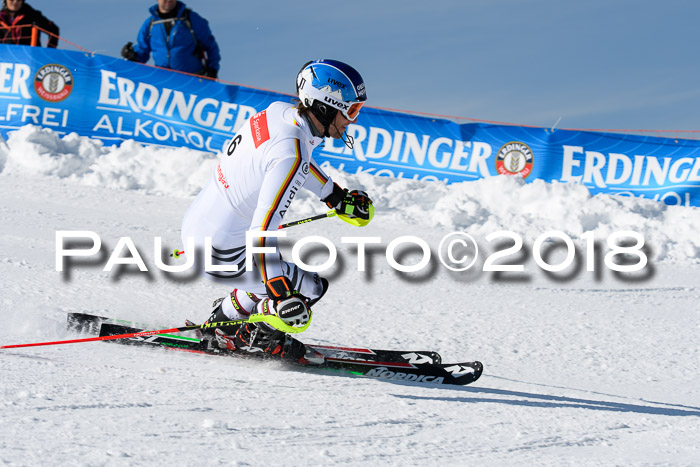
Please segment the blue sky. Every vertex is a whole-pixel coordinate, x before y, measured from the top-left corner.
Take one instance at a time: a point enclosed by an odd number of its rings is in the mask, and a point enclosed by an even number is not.
[[[220,79],[292,94],[296,73],[302,64],[314,58],[336,58],[356,67],[366,81],[370,106],[538,126],[565,128],[700,130],[700,63],[698,58],[700,2],[675,0],[659,1],[596,0],[583,2],[536,0],[441,1],[355,0],[346,2],[274,0],[270,1],[190,0],[187,5],[208,19],[223,55]],[[135,40],[140,25],[155,1],[27,0],[60,26],[62,37],[103,55],[119,56],[123,43]]]

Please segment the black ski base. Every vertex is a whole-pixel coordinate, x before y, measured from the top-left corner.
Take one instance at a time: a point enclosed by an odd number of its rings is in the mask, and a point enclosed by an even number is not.
[[[437,352],[427,351],[414,351],[384,350],[355,347],[307,345],[325,356],[325,362],[321,364],[312,364],[304,361],[296,362],[283,361],[291,367],[322,370],[337,370],[352,374],[398,381],[407,381],[426,384],[466,385],[476,381],[483,373],[483,365],[478,361],[447,364],[441,363],[441,357]],[[200,335],[190,336],[179,334],[159,334],[109,341],[129,345],[142,345],[205,354],[260,359],[259,354],[236,352],[218,348],[215,342]],[[81,313],[68,313],[68,329],[81,333],[103,336],[119,335],[138,332],[154,328],[144,324]]]

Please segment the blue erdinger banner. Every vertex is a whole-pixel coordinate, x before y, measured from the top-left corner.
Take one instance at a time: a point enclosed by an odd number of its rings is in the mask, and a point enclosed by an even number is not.
[[[476,123],[458,124],[450,121],[405,115],[364,107],[357,125],[350,125],[347,132],[355,137],[355,148],[351,151],[339,141],[328,140],[321,152],[332,165],[353,173],[365,172],[385,176],[454,182],[477,179],[501,174],[519,176],[529,181],[540,179],[547,181],[576,182],[584,184],[594,193],[606,193],[655,199],[667,204],[700,206],[700,141],[593,132],[562,130]]]
[[[523,177],[527,181],[537,180],[584,183],[594,193],[606,193],[655,199],[673,205],[700,206],[700,141],[592,132],[586,132],[475,123],[459,124],[452,121],[405,114],[365,106],[356,124],[350,125],[347,132],[356,139],[353,150],[330,138],[314,157],[319,161],[350,173],[367,173],[380,176],[458,182],[503,174]],[[179,146],[217,153],[246,120],[275,101],[292,101],[289,95],[221,83],[104,56],[50,49],[21,46],[0,45],[0,127],[3,135],[28,123],[43,126],[58,132],[73,132],[115,144],[131,139],[147,144]],[[372,96],[369,82],[370,104]]]
[[[237,86],[224,85],[210,80],[159,69],[111,57],[51,49],[9,45],[0,45],[0,124],[4,134],[26,124],[42,125],[58,132],[72,132],[118,144],[122,141],[131,139],[148,144],[179,146],[214,152],[218,152],[244,121],[274,101],[288,96]]]

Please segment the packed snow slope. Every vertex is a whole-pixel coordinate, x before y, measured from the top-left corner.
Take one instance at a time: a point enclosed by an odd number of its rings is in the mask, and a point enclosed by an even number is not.
[[[313,343],[438,350],[446,361],[482,360],[485,375],[471,386],[452,388],[284,369],[278,365],[160,351],[99,342],[0,350],[0,463],[15,465],[193,465],[535,465],[692,465],[700,463],[700,209],[668,206],[648,200],[589,194],[584,185],[531,183],[504,176],[453,185],[351,175],[329,170],[341,185],[367,190],[375,201],[376,215],[370,226],[360,229],[331,218],[291,228],[281,245],[287,258],[295,243],[310,236],[324,236],[337,247],[337,261],[322,274],[331,280],[331,290],[315,308],[314,323],[299,338]],[[0,150],[0,345],[76,338],[64,328],[67,312],[87,312],[170,327],[207,318],[211,301],[229,291],[194,275],[165,273],[155,266],[154,237],[162,237],[164,252],[181,247],[179,229],[183,211],[210,175],[216,156],[183,149],[145,148],[129,141],[116,148],[72,134],[63,136],[29,125],[12,134]],[[92,231],[101,237],[102,250],[92,257],[65,259],[63,272],[57,272],[56,231]],[[480,246],[476,263],[468,270],[455,273],[440,261],[442,240],[454,233],[469,234]],[[419,239],[429,246],[430,260],[417,272],[398,272],[387,257],[392,242],[406,235]],[[636,272],[615,272],[605,260],[609,238],[619,231],[637,231],[645,245],[613,260],[634,266],[642,255],[648,262]],[[131,238],[149,271],[143,272],[133,264],[103,270],[121,237]],[[296,199],[286,219],[291,220],[326,211],[311,195]],[[417,244],[405,243],[389,256],[405,266],[417,265],[426,255]],[[302,259],[314,266],[329,258],[327,248],[315,243],[302,248]],[[343,241],[342,237],[379,237],[379,243],[367,245],[362,267],[357,246]],[[521,272],[484,271],[488,265],[523,265]],[[535,257],[551,265],[566,264],[568,252],[573,255],[563,271],[546,272]],[[470,251],[457,249],[452,256],[460,259]],[[519,237],[523,247],[507,252]],[[73,249],[91,246],[75,240]],[[118,256],[134,257],[126,248]]]

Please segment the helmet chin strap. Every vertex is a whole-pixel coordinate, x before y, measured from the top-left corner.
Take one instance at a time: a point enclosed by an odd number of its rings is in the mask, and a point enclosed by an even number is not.
[[[354,137],[347,134],[347,129],[345,132],[341,133],[335,122],[339,109],[331,108],[315,100],[311,106],[311,111],[322,126],[324,131],[323,136],[326,137],[330,137],[329,128],[332,125],[340,135],[340,138],[349,149],[353,149],[354,145]]]
[[[354,137],[350,135],[347,133],[347,129],[341,134],[337,126],[333,120],[332,124],[335,128],[337,132],[341,135],[340,138],[348,148],[352,150],[354,147]]]

